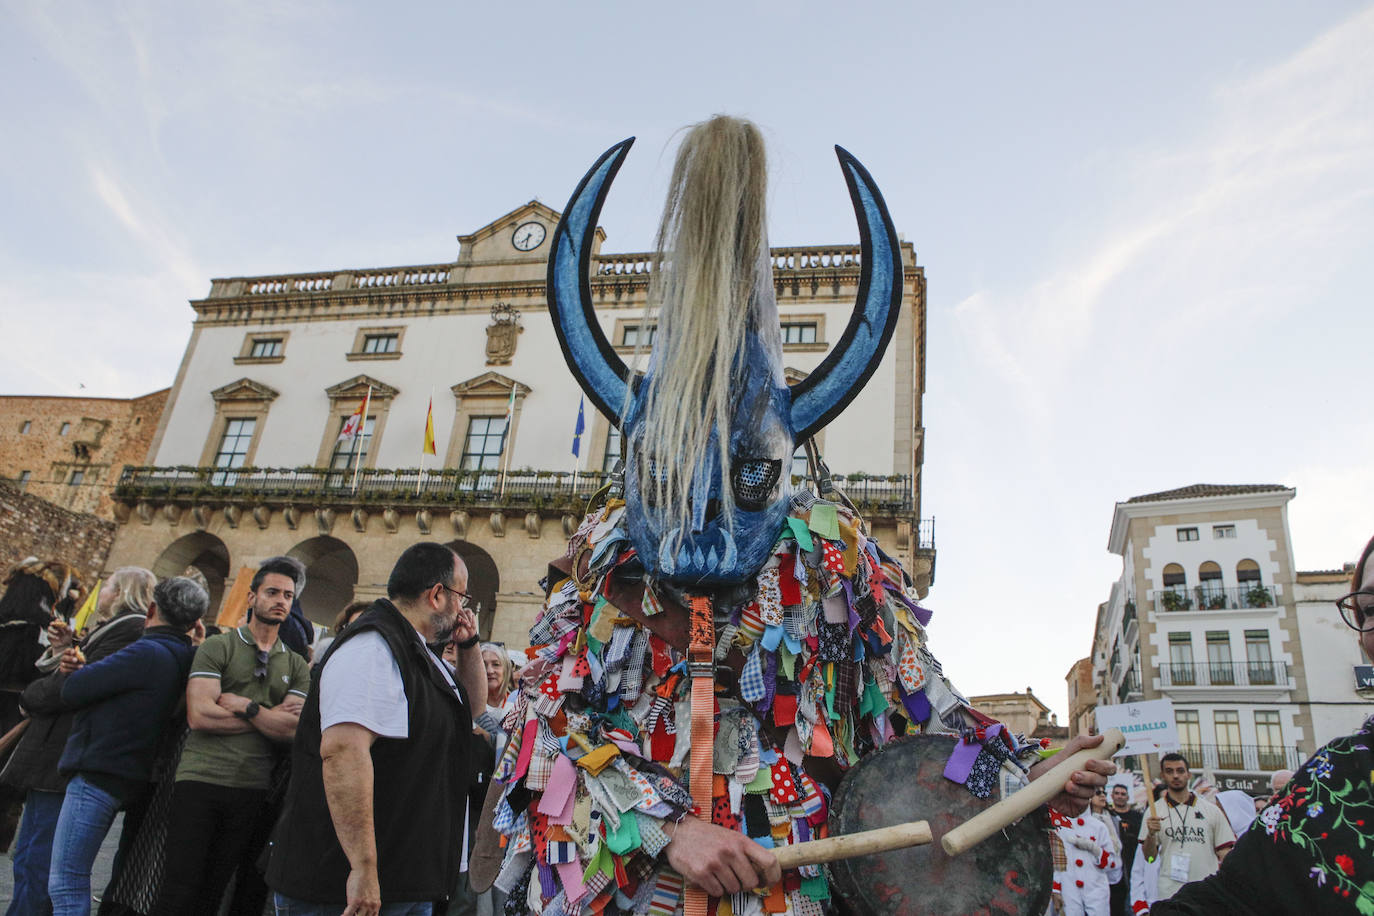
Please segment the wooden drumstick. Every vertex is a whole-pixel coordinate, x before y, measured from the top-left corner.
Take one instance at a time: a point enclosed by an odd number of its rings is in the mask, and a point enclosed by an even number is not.
[[[1065,782],[1089,760],[1109,760],[1124,744],[1124,738],[1118,729],[1110,729],[1098,747],[1080,751],[1057,765],[1009,798],[992,806],[945,834],[941,844],[948,856],[958,855],[1034,810],[1060,793]],[[781,868],[787,869],[932,843],[933,836],[927,821],[922,820],[787,846],[776,850],[775,855]]]
[[[928,821],[921,820],[845,835],[798,843],[774,850],[780,868],[785,870],[807,865],[815,865],[858,856],[933,843],[933,837]]]
[[[1049,801],[1060,793],[1073,772],[1081,769],[1089,760],[1109,760],[1126,742],[1119,729],[1114,728],[1107,731],[1101,744],[1094,748],[1079,751],[1004,800],[992,806],[945,834],[941,841],[942,848],[950,856],[958,855]]]

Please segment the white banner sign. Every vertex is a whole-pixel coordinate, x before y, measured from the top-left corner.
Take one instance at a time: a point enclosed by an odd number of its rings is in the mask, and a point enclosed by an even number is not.
[[[1098,731],[1103,732],[1112,727],[1120,728],[1127,742],[1115,756],[1166,752],[1179,750],[1180,745],[1172,702],[1166,699],[1097,707],[1095,712]]]

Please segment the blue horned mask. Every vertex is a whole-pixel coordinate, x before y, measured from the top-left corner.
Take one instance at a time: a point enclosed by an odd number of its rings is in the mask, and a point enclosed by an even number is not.
[[[642,454],[647,393],[670,327],[661,327],[645,376],[634,372],[621,360],[600,329],[590,292],[589,267],[598,217],[614,177],[634,140],[630,137],[605,152],[578,185],[555,232],[548,267],[548,302],[569,368],[599,411],[620,423],[626,471],[626,524],[631,542],[649,575],[684,589],[708,589],[748,582],[762,569],[785,524],[791,500],[790,465],[797,443],[806,441],[842,411],[876,370],[899,318],[903,283],[900,248],[882,196],[864,167],[845,150],[835,147],[861,231],[860,279],[856,307],[840,339],[819,366],[798,384],[788,387],[783,373],[780,331],[770,271],[764,270],[751,295],[747,330],[731,360],[727,465],[722,467],[719,423],[709,429],[709,444],[694,467],[677,469],[688,492],[686,512],[673,516],[654,504],[654,487],[641,477],[660,473],[664,462],[682,460],[678,455]],[[734,512],[721,512],[728,489]]]

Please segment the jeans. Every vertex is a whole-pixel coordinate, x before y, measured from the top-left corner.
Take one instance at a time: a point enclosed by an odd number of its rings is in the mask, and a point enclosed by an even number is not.
[[[323,904],[297,900],[278,893],[274,893],[275,916],[340,916],[346,907],[340,904]],[[379,916],[431,916],[433,909],[433,902],[404,902],[388,903],[384,902],[379,911]]]
[[[54,832],[51,868],[48,886],[54,916],[87,916],[91,911],[91,875],[93,863],[121,804],[116,797],[88,782],[80,773],[69,782]]]
[[[175,783],[166,848],[166,860],[162,888],[152,916],[214,916],[218,911],[227,886],[236,869],[252,869],[270,830],[270,822],[263,828],[267,790],[232,788],[191,780],[182,780]],[[261,913],[262,901],[258,900],[257,912]]]
[[[46,916],[50,911],[48,884],[54,832],[63,801],[63,793],[35,790],[30,790],[27,794],[22,821],[12,854],[13,872],[13,898],[4,916]]]

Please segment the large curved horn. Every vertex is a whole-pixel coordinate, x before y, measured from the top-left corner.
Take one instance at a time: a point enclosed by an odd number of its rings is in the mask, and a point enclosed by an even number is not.
[[[820,365],[793,388],[791,416],[797,442],[804,442],[837,416],[859,392],[876,369],[892,337],[900,311],[903,289],[903,270],[897,236],[883,199],[867,170],[846,149],[834,147],[846,180],[861,233],[861,274],[855,310],[840,340]]]
[[[589,285],[589,264],[598,218],[611,183],[634,140],[633,136],[613,146],[602,155],[583,178],[566,206],[554,234],[547,275],[547,295],[554,326],[568,366],[597,409],[616,423],[625,400],[626,385],[632,374],[607,340],[595,315]]]

